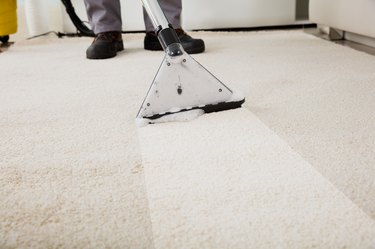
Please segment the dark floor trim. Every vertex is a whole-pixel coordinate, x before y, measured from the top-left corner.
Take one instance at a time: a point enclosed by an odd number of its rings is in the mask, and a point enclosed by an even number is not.
[[[295,25],[291,25],[271,26],[252,27],[232,28],[228,28],[208,29],[193,29],[193,31],[203,31],[222,32],[239,32],[244,31],[242,32],[253,31],[258,31],[283,30],[303,29],[306,28],[315,28],[318,26],[315,24],[293,24]]]
[[[258,31],[285,30],[292,30],[296,29],[313,28],[317,28],[317,24],[294,24],[292,25],[271,26],[251,27],[230,28],[206,29],[194,29],[191,31],[200,31],[219,32],[245,32]],[[127,33],[131,34],[132,33],[145,33],[145,31],[123,31],[121,32],[125,34]]]

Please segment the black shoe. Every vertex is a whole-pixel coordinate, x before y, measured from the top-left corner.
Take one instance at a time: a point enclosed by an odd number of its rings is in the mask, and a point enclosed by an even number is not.
[[[121,51],[124,49],[121,32],[105,32],[97,34],[93,42],[86,52],[86,55],[88,59],[103,59],[115,57],[117,54],[117,52]]]
[[[185,51],[190,54],[202,53],[205,49],[205,45],[203,40],[201,39],[195,39],[190,36],[183,31],[185,30],[180,29],[176,29],[176,32],[178,36]],[[148,50],[157,51],[163,50],[163,49],[157,37],[154,32],[146,32],[146,35],[144,41],[144,49]]]

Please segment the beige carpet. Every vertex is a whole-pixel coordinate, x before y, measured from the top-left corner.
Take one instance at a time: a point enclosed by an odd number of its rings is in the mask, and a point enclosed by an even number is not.
[[[225,83],[244,92],[248,98],[244,109],[207,115],[187,123],[172,123],[136,128],[134,118],[163,56],[163,52],[149,52],[142,49],[142,35],[125,35],[125,51],[112,60],[89,61],[84,58],[84,52],[91,39],[40,39],[18,43],[0,56],[0,248],[375,248],[375,122],[373,112],[375,105],[375,57],[324,41],[298,31],[250,33],[198,33],[207,43],[207,53],[193,56]]]

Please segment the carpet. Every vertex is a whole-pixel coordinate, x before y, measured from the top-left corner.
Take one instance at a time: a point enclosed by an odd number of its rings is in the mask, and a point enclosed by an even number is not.
[[[375,57],[316,38],[301,31],[274,31],[270,32],[201,32],[192,34],[205,40],[207,51],[194,57],[227,85],[245,93],[247,100],[243,109],[205,115],[191,122],[159,124],[137,129],[135,116],[163,57],[163,52],[144,51],[142,47],[143,34],[124,34],[125,50],[112,60],[92,61],[85,59],[85,50],[92,40],[87,38],[60,39],[49,37],[19,42],[0,55],[0,248],[375,248],[375,187],[374,178],[375,124],[373,114],[375,99],[374,74]]]

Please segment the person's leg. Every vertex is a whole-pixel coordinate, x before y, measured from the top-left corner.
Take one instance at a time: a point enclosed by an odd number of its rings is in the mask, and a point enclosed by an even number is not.
[[[88,18],[93,30],[95,34],[112,31],[122,31],[121,9],[119,0],[85,0],[86,9]]]
[[[121,11],[120,0],[85,0],[86,9],[88,18],[91,26],[96,36],[93,42],[86,52],[87,58],[92,59],[101,59],[110,58],[116,56],[117,52],[123,50],[123,45],[121,33],[122,28]]]
[[[202,53],[205,49],[204,41],[200,39],[195,39],[186,34],[181,27],[181,18],[182,4],[181,0],[159,0],[159,3],[170,24],[171,24],[176,31],[178,35],[182,45],[187,53]],[[144,19],[146,31],[146,36],[144,42],[144,48],[147,50],[163,50],[154,32],[155,29],[145,9],[143,9]]]
[[[182,4],[181,0],[159,0],[159,3],[170,24],[172,24],[173,28],[177,29],[181,29],[181,18]],[[151,32],[155,30],[152,23],[145,9],[143,9],[143,13],[145,26],[147,32]]]

